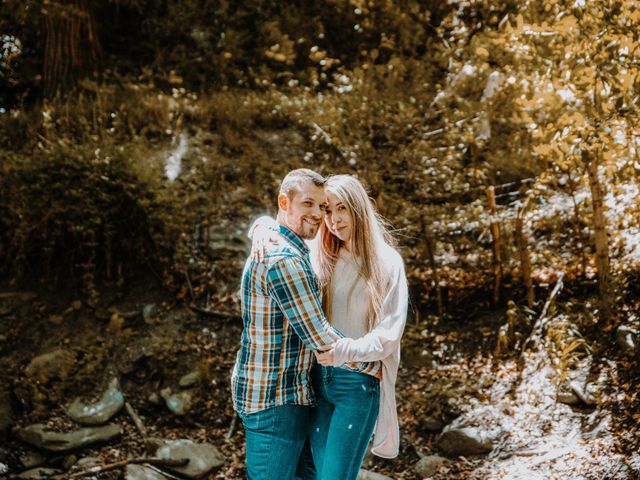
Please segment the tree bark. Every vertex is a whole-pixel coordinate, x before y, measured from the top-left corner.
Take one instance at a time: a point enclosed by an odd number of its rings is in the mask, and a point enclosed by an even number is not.
[[[494,290],[493,297],[494,303],[498,303],[500,298],[501,280],[502,276],[501,241],[500,226],[497,217],[497,210],[495,196],[495,190],[493,186],[489,186],[486,191],[489,210],[491,217],[490,229],[493,240],[493,263],[494,285]]]
[[[43,64],[43,88],[45,96],[52,97],[69,89],[80,79],[92,74],[96,69],[101,50],[90,0],[43,0],[42,7],[42,16],[44,41]]]
[[[443,309],[442,294],[440,284],[439,274],[435,260],[435,244],[432,231],[425,221],[421,214],[420,218],[422,230],[425,241],[426,252],[432,272],[436,295],[436,301],[438,316],[441,320],[443,315]]]
[[[606,228],[606,219],[604,214],[603,191],[598,175],[598,163],[591,152],[583,149],[582,158],[587,168],[592,201],[593,215],[594,240],[596,255],[596,263],[598,278],[600,296],[603,303],[603,313],[606,318],[609,314],[611,285],[610,272],[610,263],[608,241],[608,236]]]
[[[535,302],[535,294],[533,288],[531,274],[531,265],[527,239],[524,234],[523,219],[525,210],[524,208],[517,212],[515,223],[515,234],[517,247],[519,252],[521,268],[521,277],[527,293],[527,306],[532,309]]]

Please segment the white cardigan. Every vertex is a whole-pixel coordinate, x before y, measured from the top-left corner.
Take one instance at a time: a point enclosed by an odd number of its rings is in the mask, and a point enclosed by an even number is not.
[[[377,456],[385,458],[395,458],[399,451],[399,429],[395,393],[395,386],[400,358],[400,342],[406,322],[408,299],[408,291],[403,260],[395,249],[389,247],[384,249],[384,258],[389,268],[390,277],[388,289],[384,301],[384,314],[372,330],[360,338],[342,338],[336,342],[334,356],[334,365],[338,366],[351,361],[372,361],[381,360],[382,367],[381,394],[379,412],[371,452]]]

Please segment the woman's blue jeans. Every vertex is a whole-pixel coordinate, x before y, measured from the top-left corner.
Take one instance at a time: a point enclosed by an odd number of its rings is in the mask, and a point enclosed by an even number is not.
[[[340,368],[316,365],[312,371],[313,384],[317,399],[317,406],[310,411],[310,431],[309,435],[312,455],[317,473],[317,480],[356,480],[377,420],[380,397],[380,383],[378,379],[369,375]]]

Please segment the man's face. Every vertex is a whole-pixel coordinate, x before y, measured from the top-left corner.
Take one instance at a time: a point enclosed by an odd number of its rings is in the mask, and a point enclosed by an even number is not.
[[[291,197],[281,194],[279,197],[279,207],[286,214],[284,218],[285,226],[304,239],[312,239],[315,237],[320,225],[323,220],[326,207],[326,196],[323,187],[316,186],[310,181],[301,183],[298,190],[291,193]]]

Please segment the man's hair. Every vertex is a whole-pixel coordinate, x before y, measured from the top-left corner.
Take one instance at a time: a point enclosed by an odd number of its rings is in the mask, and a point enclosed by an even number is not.
[[[292,194],[301,190],[301,185],[305,182],[309,181],[318,187],[324,187],[326,180],[323,176],[310,169],[305,168],[301,168],[290,171],[283,179],[280,186],[279,194],[285,194],[288,198],[292,198]]]

